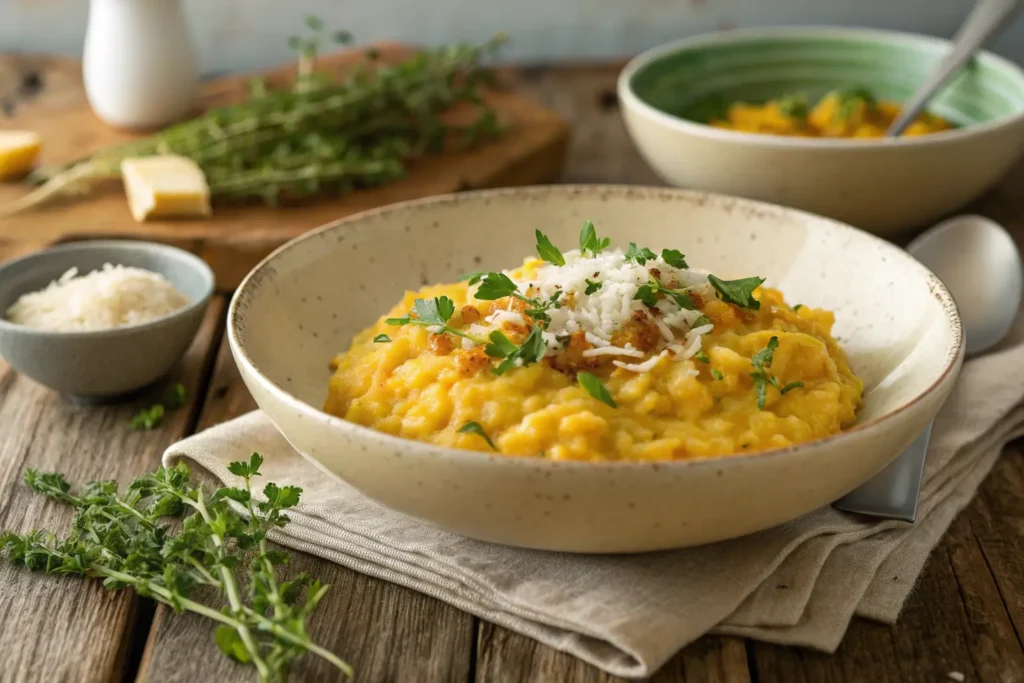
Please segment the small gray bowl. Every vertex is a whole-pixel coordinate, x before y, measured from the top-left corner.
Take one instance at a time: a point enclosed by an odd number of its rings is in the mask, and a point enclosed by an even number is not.
[[[204,261],[191,253],[169,246],[139,241],[106,240],[74,243],[54,247],[0,265],[0,356],[16,370],[46,386],[71,397],[88,400],[111,399],[144,388],[169,373],[182,357],[196,334],[214,289],[214,274]],[[83,275],[101,267],[106,263],[137,267],[161,274],[191,302],[170,314],[145,323],[104,330],[63,332],[37,329],[15,324],[6,319],[6,311],[21,295],[42,289],[74,266]]]

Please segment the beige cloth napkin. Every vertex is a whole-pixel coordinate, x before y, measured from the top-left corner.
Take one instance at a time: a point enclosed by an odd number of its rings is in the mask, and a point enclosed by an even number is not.
[[[929,553],[990,470],[1006,442],[1024,433],[1024,344],[967,363],[953,393],[934,426],[917,522],[867,521],[826,507],[779,527],[739,539],[699,548],[628,556],[580,556],[519,549],[469,540],[422,524],[381,507],[350,488],[330,480],[289,446],[263,414],[254,412],[175,444],[164,455],[165,464],[185,458],[229,485],[237,482],[225,466],[256,451],[265,455],[264,479],[304,487],[303,502],[274,541],[414,589],[584,659],[611,673],[631,677],[650,676],[678,650],[707,632],[736,634],[775,643],[801,645],[831,652],[838,646],[853,615],[894,623]]]

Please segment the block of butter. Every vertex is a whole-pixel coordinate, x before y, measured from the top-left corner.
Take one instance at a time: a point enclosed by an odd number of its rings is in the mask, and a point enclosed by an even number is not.
[[[34,164],[41,148],[41,139],[36,133],[22,130],[0,130],[0,180],[11,179],[25,174]]]
[[[124,159],[121,164],[121,171],[131,214],[139,222],[157,218],[179,218],[211,215],[209,188],[202,170],[191,159],[173,155],[156,156]]]

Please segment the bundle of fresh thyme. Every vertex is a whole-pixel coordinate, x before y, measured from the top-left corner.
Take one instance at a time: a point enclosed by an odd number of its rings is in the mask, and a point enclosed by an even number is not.
[[[147,138],[107,149],[69,164],[38,169],[29,179],[43,184],[14,203],[0,209],[0,216],[9,215],[40,205],[55,196],[87,190],[90,181],[119,176],[122,159],[174,153],[194,160],[206,175],[212,197],[224,200],[259,198],[270,204],[325,193],[342,193],[355,188],[383,184],[404,176],[409,160],[440,151],[453,136],[468,145],[497,134],[499,128],[493,111],[481,100],[480,87],[491,75],[481,64],[504,42],[500,36],[481,46],[454,45],[421,52],[400,64],[378,64],[376,52],[367,50],[367,61],[338,83],[313,70],[316,54],[324,38],[322,22],[312,17],[306,21],[314,36],[292,39],[289,45],[299,53],[297,81],[291,89],[273,91],[260,79],[252,83],[250,100],[211,111]],[[450,126],[440,115],[459,103],[469,103],[478,109],[477,120],[466,126]],[[338,33],[334,40],[348,43],[348,33]]]
[[[232,462],[228,469],[245,482],[242,488],[222,488],[208,496],[200,486],[190,486],[188,468],[183,463],[142,476],[131,483],[122,495],[115,481],[93,482],[75,496],[63,475],[26,470],[25,480],[34,490],[76,508],[71,534],[58,542],[51,533],[36,531],[26,534],[2,533],[0,545],[12,562],[36,570],[102,578],[109,589],[134,588],[138,594],[170,606],[177,612],[190,611],[218,622],[214,637],[219,648],[233,660],[254,665],[261,681],[285,680],[292,660],[308,651],[323,657],[350,679],[353,670],[335,655],[312,642],[306,630],[307,621],[329,587],[304,574],[283,582],[278,576],[278,567],[289,560],[285,552],[267,548],[267,531],[289,523],[285,511],[298,503],[302,489],[270,483],[263,488],[265,502],[253,501],[251,480],[259,475],[263,457],[254,453],[248,462]],[[219,591],[226,604],[219,610],[190,598],[194,588],[209,586]],[[234,573],[244,554],[252,556],[249,566],[248,605]],[[164,520],[183,516],[179,527]]]

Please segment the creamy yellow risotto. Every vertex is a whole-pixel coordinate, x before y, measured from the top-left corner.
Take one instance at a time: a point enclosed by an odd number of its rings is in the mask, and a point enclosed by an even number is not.
[[[723,118],[710,120],[712,126],[747,132],[802,137],[849,138],[881,138],[901,112],[901,106],[893,102],[876,100],[870,92],[862,88],[831,91],[810,108],[806,95],[798,94],[785,96],[762,103],[737,102],[730,105]],[[903,133],[908,136],[922,135],[947,130],[953,127],[951,123],[933,114],[921,113]]]
[[[689,267],[682,252],[668,248],[658,253],[631,243],[625,251],[611,248],[588,221],[580,233],[580,249],[562,252],[537,230],[538,258],[528,258],[520,268],[508,272],[472,273],[458,283],[432,286],[410,293],[386,316],[355,337],[349,350],[335,357],[324,410],[334,415],[397,436],[453,447],[564,460],[666,460],[701,458],[764,451],[835,434],[854,421],[863,390],[831,332],[832,312],[788,303],[758,276],[729,281]]]

